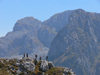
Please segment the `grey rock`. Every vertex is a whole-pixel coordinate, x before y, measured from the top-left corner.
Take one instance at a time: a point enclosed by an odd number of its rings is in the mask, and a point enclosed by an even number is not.
[[[100,47],[99,49],[100,39],[99,41],[100,37],[99,35],[100,29],[100,14],[96,13],[92,13],[84,11],[79,9],[80,10],[75,10],[70,16],[68,20],[68,22],[64,28],[63,26],[63,29],[59,31],[57,35],[52,42],[51,45],[50,49],[48,54],[50,59],[51,60],[57,65],[62,66],[66,66],[71,68],[75,71],[76,75],[99,75],[99,71],[97,69],[98,67],[96,66],[95,68],[94,64],[97,65],[99,64],[97,63],[95,63],[100,61],[99,57],[100,55]]]

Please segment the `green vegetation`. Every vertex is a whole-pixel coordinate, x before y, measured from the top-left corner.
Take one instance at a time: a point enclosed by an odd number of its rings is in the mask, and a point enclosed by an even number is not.
[[[63,71],[64,69],[60,67],[55,67],[53,68],[52,68],[46,72],[46,74],[51,75],[63,75]]]

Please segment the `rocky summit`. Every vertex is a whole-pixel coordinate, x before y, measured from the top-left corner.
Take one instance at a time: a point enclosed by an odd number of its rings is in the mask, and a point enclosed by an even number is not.
[[[29,57],[28,58],[28,54],[25,54],[24,57],[23,57],[20,59],[8,59],[0,58],[0,75],[74,75],[76,74],[72,71],[73,70],[66,67],[55,67],[52,62],[51,62],[47,60],[42,60],[42,57],[39,61],[36,56],[34,59]]]
[[[35,54],[39,55],[40,56],[44,56],[48,55],[50,60],[53,61],[56,66],[61,66],[65,67],[66,66],[73,69],[77,75],[99,75],[100,73],[100,33],[99,35],[100,29],[100,15],[99,13],[89,12],[85,12],[87,11],[80,9],[76,9],[78,10],[70,10],[66,11],[56,14],[47,20],[46,20],[42,22],[32,17],[26,17],[17,21],[12,31],[13,32],[6,33],[8,34],[4,37],[1,37],[0,40],[0,57],[11,57],[23,55],[24,53],[28,53],[31,56]],[[44,62],[47,64],[45,61]]]

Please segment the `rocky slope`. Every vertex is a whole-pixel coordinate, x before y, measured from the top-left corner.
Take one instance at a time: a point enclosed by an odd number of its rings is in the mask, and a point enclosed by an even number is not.
[[[62,66],[66,66],[71,67],[75,71],[77,75],[98,75],[100,74],[99,69],[100,65],[99,67],[100,57],[100,49],[99,45],[100,41],[100,33],[99,35],[100,29],[99,30],[100,26],[100,14],[86,12],[82,10],[75,10],[75,12],[71,14],[68,20],[68,24],[67,22],[65,27],[63,27],[63,28],[57,35],[52,42],[50,49],[49,54],[48,54],[50,59],[56,64]]]
[[[53,29],[51,33],[50,31],[51,31],[49,27],[42,24],[42,22],[39,22],[41,21],[35,19],[32,17],[26,17],[22,19],[17,21],[14,27],[12,32],[10,32],[4,37],[0,38],[0,57],[9,56],[13,55],[11,56],[22,55],[24,53],[34,54],[45,55],[47,54],[48,50],[49,43],[45,41],[49,41],[47,40],[45,40],[46,35],[44,34],[48,34],[48,36],[51,35],[52,37],[53,33],[55,35],[53,32]],[[45,30],[46,32],[46,33],[44,32]],[[42,41],[40,40],[41,38],[42,40]],[[42,37],[43,34],[43,39]]]
[[[54,15],[50,18],[42,23],[51,27],[57,32],[59,32],[65,25],[66,27],[67,22],[68,24],[68,20],[69,16],[73,13],[71,12],[75,12],[70,10],[69,11],[65,11]],[[78,10],[80,10],[79,8]]]

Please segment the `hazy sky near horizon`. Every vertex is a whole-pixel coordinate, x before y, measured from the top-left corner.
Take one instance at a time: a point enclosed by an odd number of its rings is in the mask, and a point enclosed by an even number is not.
[[[62,12],[66,10],[70,10],[79,9],[79,8],[83,9],[87,11],[93,12],[97,12],[100,13],[100,0],[0,0],[0,37],[3,36],[8,32],[12,31],[13,28],[15,23],[16,23],[16,21],[24,17],[31,16],[35,17],[35,18],[40,20],[43,21],[47,19],[51,16],[57,13]]]

